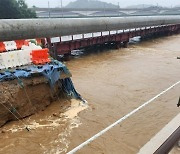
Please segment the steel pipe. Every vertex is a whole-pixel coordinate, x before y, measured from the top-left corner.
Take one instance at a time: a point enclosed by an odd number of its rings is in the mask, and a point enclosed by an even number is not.
[[[64,19],[13,19],[15,20],[10,19],[6,19],[0,20],[0,41],[4,41],[22,39],[40,38],[49,37],[54,37],[70,35],[88,33],[106,31],[125,29],[137,28],[153,26],[164,25],[175,24],[179,24],[180,22],[180,16],[142,16],[140,17],[119,17],[87,18],[79,19],[81,18],[72,19],[68,18]]]

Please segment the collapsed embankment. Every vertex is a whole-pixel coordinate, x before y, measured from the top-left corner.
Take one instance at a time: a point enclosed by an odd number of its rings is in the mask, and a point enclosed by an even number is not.
[[[45,78],[43,77],[31,77],[33,78],[22,79],[23,86],[21,86],[17,79],[9,81],[5,81],[1,82],[0,87],[0,104],[1,102],[0,109],[0,127],[2,126],[9,121],[14,120],[20,119],[31,115],[39,111],[43,110],[49,105],[53,102],[57,100],[61,97],[66,97],[65,93],[63,91],[60,86],[56,84],[52,89],[49,84]]]

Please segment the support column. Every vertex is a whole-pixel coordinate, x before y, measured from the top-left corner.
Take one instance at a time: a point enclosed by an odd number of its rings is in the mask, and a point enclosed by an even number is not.
[[[64,59],[65,61],[69,61],[71,57],[71,53],[67,53],[65,54],[64,55]]]
[[[118,49],[120,49],[122,46],[121,42],[116,42],[115,44],[115,48]]]
[[[128,46],[129,41],[124,41],[123,43],[123,47],[125,48],[129,47]]]
[[[53,57],[54,57],[53,49],[52,46],[51,42],[51,38],[46,38],[47,40],[47,46],[49,50],[50,56]]]
[[[55,43],[54,42],[52,51],[53,53],[53,58],[57,60],[58,59],[57,48],[57,43]]]

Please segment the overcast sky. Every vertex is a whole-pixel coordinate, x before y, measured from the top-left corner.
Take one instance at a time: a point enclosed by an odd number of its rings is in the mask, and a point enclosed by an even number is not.
[[[130,5],[143,4],[151,4],[156,5],[158,4],[162,6],[173,6],[180,5],[180,0],[102,0],[100,1],[110,2],[108,3],[118,4],[118,1],[121,7],[125,7]],[[61,0],[25,0],[30,8],[32,6],[34,5],[38,7],[47,7],[48,5],[48,1],[50,2],[50,6],[52,7],[56,7],[59,6],[60,8],[60,4]],[[63,6],[68,4],[69,2],[74,1],[76,0],[62,0],[63,2]]]

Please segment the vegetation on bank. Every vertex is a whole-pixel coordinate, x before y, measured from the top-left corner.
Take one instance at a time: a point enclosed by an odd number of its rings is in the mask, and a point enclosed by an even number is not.
[[[13,19],[30,18],[36,18],[36,13],[30,9],[28,7],[24,0],[0,0],[0,19]]]

